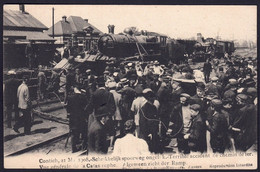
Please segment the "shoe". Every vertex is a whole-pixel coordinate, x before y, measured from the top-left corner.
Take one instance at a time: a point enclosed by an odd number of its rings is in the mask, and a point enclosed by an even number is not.
[[[20,133],[18,129],[18,128],[13,127],[13,129],[16,133]]]

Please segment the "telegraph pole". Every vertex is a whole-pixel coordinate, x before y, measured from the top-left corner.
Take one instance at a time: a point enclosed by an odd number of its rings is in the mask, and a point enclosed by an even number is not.
[[[52,9],[52,36],[54,39],[54,6]]]

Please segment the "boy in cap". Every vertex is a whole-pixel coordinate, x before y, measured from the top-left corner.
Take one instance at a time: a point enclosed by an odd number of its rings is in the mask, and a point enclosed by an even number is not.
[[[190,150],[194,152],[199,152],[204,153],[202,152],[206,151],[206,126],[204,121],[201,117],[200,113],[201,107],[199,104],[194,104],[190,106],[191,111],[191,115],[190,128],[187,134],[184,135],[184,139],[187,139],[188,141],[188,145]]]
[[[224,115],[221,111],[222,107],[222,101],[219,99],[213,99],[211,102],[211,109],[213,110],[213,114],[211,118],[207,120],[206,121],[207,130],[210,132],[210,144],[214,154],[215,153],[217,152],[220,153],[224,153],[226,146],[227,135],[228,127],[227,121]]]

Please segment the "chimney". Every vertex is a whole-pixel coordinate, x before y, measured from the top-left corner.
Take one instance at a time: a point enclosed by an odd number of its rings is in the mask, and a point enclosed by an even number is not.
[[[115,26],[113,25],[108,25],[108,33],[114,34],[114,30]]]
[[[88,23],[88,19],[84,19],[84,21]]]
[[[25,8],[24,4],[20,4],[19,7],[20,12],[25,13]]]
[[[66,22],[67,21],[66,18],[68,17],[64,16],[62,17],[62,21]]]

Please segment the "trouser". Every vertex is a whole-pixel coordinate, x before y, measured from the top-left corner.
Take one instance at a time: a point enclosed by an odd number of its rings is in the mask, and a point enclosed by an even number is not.
[[[31,130],[31,117],[30,110],[28,109],[20,109],[23,115],[23,116],[18,118],[17,122],[15,123],[14,128],[17,128],[18,129],[23,126],[24,128],[24,133],[26,134],[30,134]]]
[[[225,151],[225,142],[224,138],[219,138],[221,139],[217,138],[211,139],[213,138],[211,138],[210,142],[212,150],[213,150],[213,153],[224,153]]]
[[[74,152],[78,151],[77,147],[76,146],[79,142],[80,130],[78,129],[71,129],[71,140],[72,148],[72,152]]]
[[[43,86],[39,86],[38,89],[38,99],[41,100],[45,98],[45,87]]]
[[[204,74],[205,82],[208,83],[209,81],[210,76],[210,72],[204,72]]]
[[[18,103],[16,102],[11,102],[13,103],[6,104],[6,110],[7,124],[8,128],[11,128],[12,115],[13,109],[15,113],[15,121],[17,121],[19,117]]]
[[[66,104],[68,100],[68,97],[70,94],[71,93],[69,89],[65,89],[64,94],[64,103]]]
[[[177,138],[178,147],[178,151],[181,152],[183,152],[185,154],[189,154],[190,153],[190,149],[188,145],[188,139],[184,139],[184,135],[182,134],[180,134]]]

